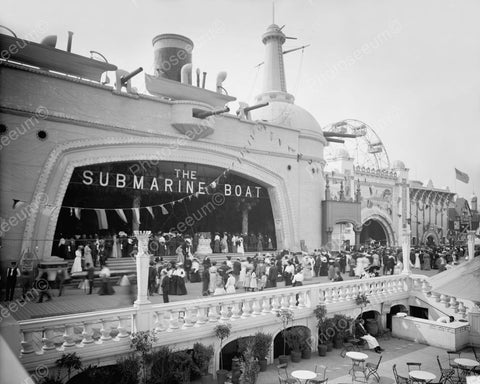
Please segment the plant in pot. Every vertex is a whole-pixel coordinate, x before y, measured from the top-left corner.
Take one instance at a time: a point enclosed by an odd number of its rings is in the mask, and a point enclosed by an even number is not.
[[[223,369],[223,365],[222,350],[223,340],[229,337],[231,332],[231,324],[218,324],[214,329],[214,333],[216,337],[220,340],[220,352],[219,350],[220,358],[220,368],[217,372],[217,384],[224,384],[228,371]]]
[[[285,335],[288,325],[294,321],[294,314],[292,310],[288,309],[280,309],[276,314],[277,318],[279,318],[282,323],[282,328],[283,346],[284,350],[283,351],[283,355],[278,356],[279,362],[279,364],[288,364],[288,357],[286,354],[286,340]]]
[[[286,342],[291,350],[291,358],[292,362],[299,362],[301,359],[301,355],[302,345],[304,341],[302,332],[301,327],[294,327],[287,329],[284,333],[284,337]]]
[[[343,348],[343,342],[344,342],[353,320],[354,319],[350,317],[342,314],[335,314],[332,320],[335,332],[333,339],[334,345],[338,349]]]
[[[355,304],[359,306],[360,306],[361,312],[362,315],[363,313],[363,308],[367,306],[366,305],[370,303],[369,299],[368,298],[365,293],[359,293],[355,298]]]
[[[255,384],[257,380],[259,371],[260,370],[258,361],[256,360],[258,357],[255,351],[257,348],[256,344],[262,337],[265,342],[268,336],[270,340],[269,346],[270,345],[272,337],[273,336],[261,333],[263,336],[257,339],[256,337],[259,332],[252,338],[248,338],[245,343],[245,348],[242,354],[243,362],[242,373],[243,383],[248,384]],[[234,382],[233,377],[232,378],[232,382]]]
[[[195,343],[193,347],[193,359],[200,371],[201,379],[202,384],[208,384],[213,383],[213,375],[208,372],[211,360],[214,354],[214,349],[212,344],[207,346],[201,343]]]
[[[310,330],[307,328],[302,327],[300,330],[302,334],[301,355],[302,359],[309,359],[311,358],[311,354],[313,342]]]
[[[331,336],[330,331],[332,328],[328,325],[331,325],[327,316],[327,310],[325,305],[321,304],[314,309],[314,314],[317,320],[318,336],[318,352],[319,356],[325,356],[327,351],[327,344],[330,340]]]
[[[258,360],[261,372],[265,372],[267,368],[267,358],[270,352],[272,344],[272,340],[273,338],[271,334],[261,332],[257,332],[253,337],[253,345],[252,343],[254,357]]]

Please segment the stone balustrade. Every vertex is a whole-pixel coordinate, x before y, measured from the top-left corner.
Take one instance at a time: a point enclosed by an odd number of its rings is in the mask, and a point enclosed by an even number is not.
[[[129,337],[132,332],[150,330],[159,335],[157,345],[179,343],[187,344],[199,337],[211,337],[212,327],[221,322],[229,322],[237,324],[241,328],[254,330],[260,322],[265,325],[275,324],[275,314],[282,309],[291,309],[295,314],[295,321],[313,317],[313,309],[319,304],[325,304],[330,313],[341,311],[356,310],[355,297],[360,294],[365,294],[372,304],[380,304],[385,301],[399,300],[408,298],[411,286],[422,287],[423,277],[411,277],[407,275],[394,275],[367,279],[289,287],[241,294],[216,296],[163,304],[148,304],[130,308],[31,320],[19,322],[21,334],[21,360],[28,370],[39,358],[47,365],[52,364],[64,353],[76,352],[85,359],[94,356],[103,356],[102,360],[109,352],[118,355],[130,352]]]

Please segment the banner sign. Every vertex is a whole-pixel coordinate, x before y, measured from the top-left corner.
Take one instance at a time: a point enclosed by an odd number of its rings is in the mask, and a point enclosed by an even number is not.
[[[140,175],[107,172],[84,169],[78,173],[81,184],[88,186],[106,187],[122,189],[128,188],[132,189],[153,191],[154,192],[164,192],[194,194],[209,194],[207,189],[211,181],[202,181],[195,170],[174,169],[174,177],[169,178]],[[250,198],[259,198],[265,196],[265,189],[259,186],[252,185],[223,183],[217,185],[213,193],[220,193],[226,196],[230,196]]]

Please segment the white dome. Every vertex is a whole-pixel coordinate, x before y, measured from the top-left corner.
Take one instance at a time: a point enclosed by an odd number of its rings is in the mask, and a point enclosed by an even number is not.
[[[400,160],[394,160],[392,164],[392,168],[398,170],[405,170],[406,167],[405,166],[404,162]]]
[[[279,125],[301,130],[302,131],[310,131],[313,133],[320,134],[323,139],[323,133],[320,125],[310,113],[301,107],[289,102],[268,100],[269,104],[268,106],[252,111],[252,118],[255,120],[263,120],[272,124]]]

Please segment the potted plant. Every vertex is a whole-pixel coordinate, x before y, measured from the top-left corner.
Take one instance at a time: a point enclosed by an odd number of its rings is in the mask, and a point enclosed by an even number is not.
[[[208,372],[211,360],[214,354],[214,349],[212,345],[207,346],[201,343],[195,343],[193,347],[193,359],[200,371],[201,379],[202,384],[208,384],[213,383],[213,375]]]
[[[326,305],[317,305],[314,311],[314,316],[315,314],[317,320],[318,336],[318,356],[325,356],[327,351],[327,344],[329,341],[331,336],[329,334],[330,330],[329,326],[329,322],[326,317],[327,313]]]
[[[370,303],[369,299],[368,298],[365,293],[359,293],[355,298],[355,304],[359,306],[360,306],[361,311],[361,315],[363,313],[363,309],[366,305]]]
[[[245,349],[242,354],[243,358],[243,367],[242,372],[243,382],[246,384],[254,384],[256,383],[259,371],[259,364],[256,359],[257,357],[255,352],[256,348],[256,344],[259,339],[256,339],[256,335],[252,338],[249,338],[246,342]],[[267,338],[266,336],[270,337],[270,342],[271,344],[272,335],[261,334],[265,342]]]
[[[292,327],[284,332],[284,337],[286,342],[291,350],[291,358],[292,362],[299,362],[301,359],[301,352],[303,341],[303,335],[300,327]]]
[[[333,338],[334,346],[338,349],[343,348],[343,343],[345,339],[350,328],[351,323],[353,320],[352,318],[342,314],[335,314],[332,320],[334,326],[335,334]]]
[[[286,341],[285,334],[289,323],[293,323],[294,319],[294,315],[292,310],[288,309],[282,309],[276,313],[277,318],[281,319],[282,325],[282,329],[283,345],[284,349],[283,354],[278,357],[279,361],[279,364],[288,364],[288,357],[286,354]]]
[[[253,341],[252,345],[253,349],[253,355],[258,361],[260,367],[260,371],[262,372],[266,371],[267,367],[267,358],[270,352],[272,344],[272,336],[273,335],[261,332],[257,332],[253,337]]]
[[[312,345],[313,343],[310,330],[307,328],[301,328],[302,334],[303,332],[302,339],[303,341],[301,347],[301,355],[302,359],[310,359],[311,357]]]
[[[231,324],[218,324],[214,329],[214,333],[216,337],[220,340],[220,348],[219,352],[220,356],[220,368],[217,372],[217,383],[222,384],[225,382],[228,371],[223,369],[223,365],[222,350],[223,340],[229,337],[231,332]]]

